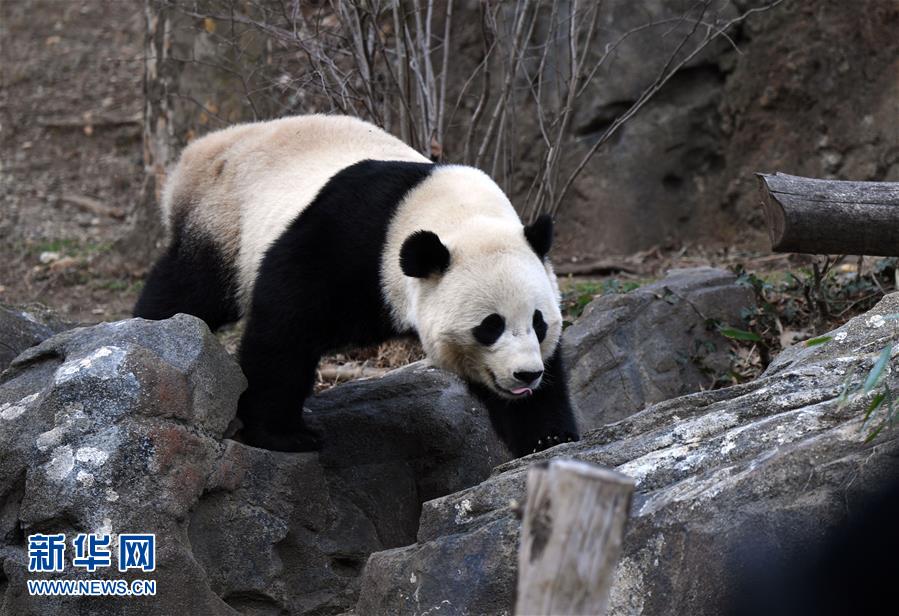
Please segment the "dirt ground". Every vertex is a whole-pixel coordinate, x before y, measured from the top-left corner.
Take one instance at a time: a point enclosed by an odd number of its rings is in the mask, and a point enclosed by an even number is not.
[[[0,302],[20,304],[39,301],[71,321],[88,322],[126,317],[139,289],[138,277],[103,266],[125,225],[123,219],[140,191],[143,179],[141,141],[144,18],[141,0],[0,0]]]

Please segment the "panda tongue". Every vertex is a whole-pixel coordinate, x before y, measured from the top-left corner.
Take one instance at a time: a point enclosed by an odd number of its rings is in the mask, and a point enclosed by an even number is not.
[[[512,389],[511,392],[512,393],[516,395],[526,394],[529,395],[533,393],[531,389],[526,387],[521,387],[523,388]]]

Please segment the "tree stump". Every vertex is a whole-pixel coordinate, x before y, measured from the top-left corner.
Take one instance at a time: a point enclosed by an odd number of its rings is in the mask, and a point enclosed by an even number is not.
[[[516,613],[520,615],[545,614],[605,614],[612,581],[621,551],[625,525],[635,484],[631,478],[616,472],[586,463],[569,460],[553,460],[548,464],[536,465],[528,471],[527,496],[520,542]]]

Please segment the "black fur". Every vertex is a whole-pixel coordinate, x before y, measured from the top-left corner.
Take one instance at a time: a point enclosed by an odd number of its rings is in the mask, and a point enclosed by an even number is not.
[[[235,273],[212,240],[197,234],[190,235],[178,232],[183,228],[183,221],[175,220],[175,230],[170,246],[150,272],[133,312],[135,317],[157,320],[168,318],[180,312],[194,315],[204,320],[213,331],[225,324],[239,319],[240,315],[236,297]]]
[[[473,328],[472,333],[475,339],[481,344],[488,346],[493,345],[501,336],[505,329],[505,322],[502,316],[494,313],[487,316],[483,320],[479,325]]]
[[[282,451],[314,450],[317,438],[305,428],[301,412],[304,399],[311,393],[318,361],[323,353],[342,346],[375,344],[402,333],[394,330],[381,291],[381,258],[388,226],[402,197],[431,173],[433,164],[367,160],[336,173],[315,199],[266,252],[260,267],[240,353],[241,364],[250,385],[240,400],[238,414],[244,424],[243,437],[249,444]]]
[[[544,320],[541,310],[535,310],[533,317],[533,328],[537,337],[539,342],[542,343],[545,338],[547,331],[547,325]]]
[[[542,259],[546,257],[550,250],[552,245],[553,225],[552,219],[547,213],[538,217],[532,224],[525,227],[524,231],[526,239],[536,254]]]
[[[567,378],[559,347],[545,364],[543,383],[529,396],[514,400],[501,398],[486,386],[474,383],[470,384],[470,388],[487,406],[491,422],[495,431],[517,458],[561,443],[580,440],[568,391]]]
[[[404,241],[399,254],[401,270],[407,277],[426,278],[434,274],[442,274],[448,269],[450,262],[450,253],[437,235],[429,231],[420,230],[413,233]]]

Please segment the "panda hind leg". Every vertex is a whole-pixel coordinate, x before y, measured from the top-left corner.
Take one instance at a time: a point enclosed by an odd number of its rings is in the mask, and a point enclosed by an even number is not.
[[[178,313],[190,314],[203,320],[212,331],[239,319],[240,312],[236,297],[236,288],[232,271],[218,247],[209,239],[199,237],[183,238],[176,236],[164,254],[160,257],[149,274],[133,311],[134,316],[154,320],[168,319]]]
[[[242,424],[240,440],[248,445],[268,450],[286,452],[297,452],[316,451],[321,449],[321,440],[319,435],[306,426],[302,416],[302,398],[297,396],[297,391],[290,387],[268,387],[263,389],[257,379],[240,398],[237,412]]]
[[[240,347],[240,363],[249,384],[239,401],[237,414],[242,423],[241,438],[247,445],[276,451],[295,452],[320,450],[321,444],[318,435],[306,426],[303,416],[303,401],[311,394],[320,354],[309,350],[310,346],[291,337],[290,323],[285,323],[275,314],[264,314],[264,309],[251,311]]]

